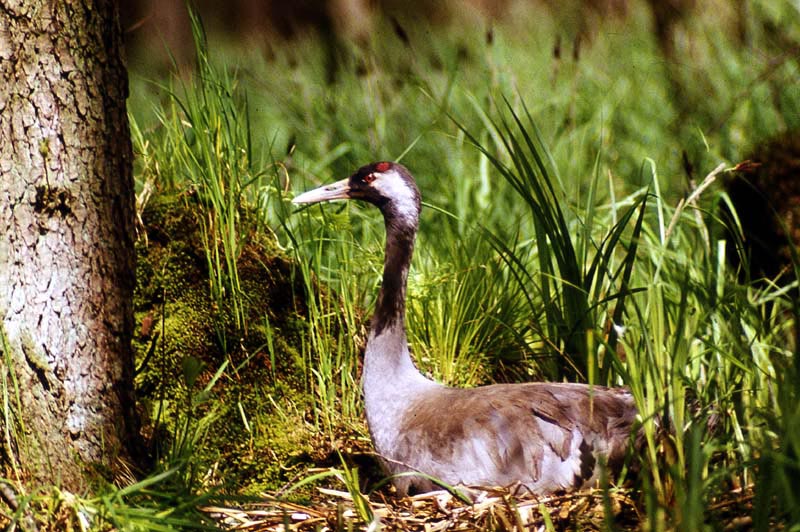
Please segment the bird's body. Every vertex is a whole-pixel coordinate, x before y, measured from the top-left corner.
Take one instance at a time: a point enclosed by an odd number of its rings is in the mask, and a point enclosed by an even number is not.
[[[298,196],[295,203],[311,203],[336,199],[362,199],[375,205],[383,212],[387,233],[383,280],[365,351],[362,381],[367,419],[374,446],[389,474],[417,472],[425,475],[401,475],[392,480],[401,495],[412,489],[427,491],[435,488],[430,476],[453,485],[478,486],[517,486],[539,495],[589,485],[597,481],[603,461],[613,470],[625,457],[637,412],[629,391],[582,384],[554,383],[499,384],[468,389],[448,387],[424,377],[413,364],[405,333],[405,297],[407,276],[418,226],[420,198],[415,182],[403,165],[383,161],[363,167],[349,178]]]

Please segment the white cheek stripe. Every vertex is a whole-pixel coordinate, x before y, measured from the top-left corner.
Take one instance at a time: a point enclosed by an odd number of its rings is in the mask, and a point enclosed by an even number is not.
[[[376,178],[372,185],[376,189],[381,192],[383,196],[391,198],[399,214],[404,217],[419,216],[417,204],[414,195],[414,191],[408,187],[402,177],[395,170],[391,170],[384,173],[373,173]]]

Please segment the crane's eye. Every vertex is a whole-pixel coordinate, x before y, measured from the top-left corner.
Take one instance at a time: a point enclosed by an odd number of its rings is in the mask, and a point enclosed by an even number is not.
[[[372,183],[375,179],[376,178],[374,174],[367,174],[364,178],[364,182],[368,184]]]

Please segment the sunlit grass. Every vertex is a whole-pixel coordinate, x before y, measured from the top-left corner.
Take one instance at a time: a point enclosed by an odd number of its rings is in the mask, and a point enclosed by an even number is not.
[[[400,157],[418,179],[426,204],[409,286],[408,328],[413,351],[420,368],[449,384],[473,386],[499,380],[568,379],[630,387],[639,410],[646,443],[634,489],[649,530],[698,530],[708,525],[705,511],[722,493],[755,486],[754,524],[765,531],[776,518],[798,523],[799,420],[795,288],[741,286],[728,263],[715,208],[721,199],[718,184],[702,192],[696,202],[679,207],[679,200],[721,162],[734,164],[753,142],[790,122],[797,91],[778,89],[798,71],[796,62],[786,61],[762,78],[770,65],[724,41],[702,40],[702,58],[714,89],[695,88],[708,104],[693,120],[676,123],[680,113],[670,92],[670,67],[689,78],[699,72],[691,64],[665,63],[644,25],[604,26],[578,60],[552,57],[557,28],[551,19],[537,32],[514,32],[514,23],[496,28],[491,44],[480,31],[463,38],[455,32],[425,43],[425,27],[410,27],[411,48],[389,34],[363,48],[345,44],[336,83],[326,81],[322,44],[303,39],[271,60],[239,52],[223,69],[212,57],[202,34],[197,32],[199,67],[194,77],[159,84],[169,97],[155,106],[155,120],[148,121],[139,100],[132,111],[140,193],[148,182],[159,192],[198,194],[198,215],[204,222],[211,294],[247,305],[237,281],[236,258],[250,230],[268,231],[295,262],[307,314],[298,367],[310,402],[308,421],[334,445],[348,435],[366,436],[358,376],[360,355],[380,278],[384,227],[377,210],[356,204],[315,206],[296,212],[287,201],[291,194],[347,175],[366,162]],[[188,396],[165,463],[182,469],[172,475],[200,492],[209,488],[189,463],[209,423],[192,401],[214,401],[208,394]],[[362,521],[373,520],[356,471],[345,464],[335,474],[358,502]],[[240,408],[239,415],[254,432],[266,421]],[[699,36],[714,29],[712,20],[698,19]],[[686,152],[694,170],[687,171],[681,152]],[[273,367],[277,349],[266,345]],[[14,399],[7,380],[3,399]],[[643,22],[639,7],[632,20]],[[218,375],[232,371],[223,363]]]

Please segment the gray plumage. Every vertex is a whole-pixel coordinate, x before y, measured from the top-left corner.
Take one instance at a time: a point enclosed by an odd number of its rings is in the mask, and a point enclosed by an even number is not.
[[[421,197],[412,176],[402,165],[382,161],[362,167],[348,179],[301,194],[294,203],[312,203],[336,199],[360,199],[376,205],[383,214],[387,233],[383,280],[366,348],[362,380],[366,413],[373,444],[388,473],[421,472],[453,485],[478,486],[515,486],[539,495],[561,490],[584,487],[597,483],[603,461],[613,473],[624,460],[637,414],[631,394],[627,390],[582,384],[552,383],[499,384],[469,389],[447,387],[424,377],[412,363],[405,331],[405,298],[407,277],[417,230]],[[411,490],[428,491],[437,488],[428,478],[413,475],[396,477],[393,482],[401,495]]]

